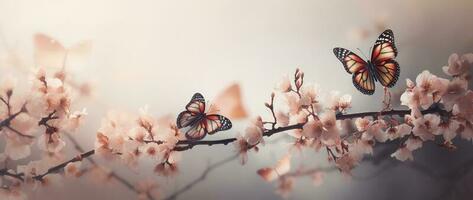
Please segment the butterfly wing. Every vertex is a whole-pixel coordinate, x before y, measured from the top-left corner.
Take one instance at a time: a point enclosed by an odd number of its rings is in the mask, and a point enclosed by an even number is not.
[[[195,123],[197,119],[197,115],[196,114],[189,111],[183,111],[178,115],[176,124],[178,129],[183,128],[189,126],[194,123]]]
[[[190,101],[186,106],[186,111],[181,112],[178,116],[177,119],[176,124],[178,128],[183,128],[188,126],[192,126],[199,122],[200,121],[199,116],[203,116],[202,115],[205,111],[205,100],[203,96],[199,93],[195,93],[192,97]]]
[[[353,74],[352,80],[354,85],[358,90],[364,94],[368,95],[372,95],[374,93],[375,89],[375,84],[373,76],[369,71],[367,68],[363,68]]]
[[[335,55],[342,63],[346,71],[351,74],[357,72],[362,69],[367,68],[367,62],[365,61],[357,55],[349,50],[342,48],[337,47],[337,48],[332,49]]]
[[[213,134],[219,131],[222,131],[230,129],[232,126],[232,125],[231,121],[227,118],[221,115],[213,114],[209,115],[208,114],[205,118],[205,126],[206,130],[209,134]]]
[[[386,87],[393,87],[397,81],[400,73],[400,69],[399,65],[394,59],[397,55],[398,52],[394,40],[394,35],[391,29],[386,30],[379,36],[374,45],[371,56],[371,62],[373,63],[375,75],[382,85]]]
[[[383,86],[388,87],[393,87],[396,83],[399,77],[400,73],[400,69],[399,65],[396,61],[391,59],[391,60],[384,61],[380,63],[375,64],[375,72],[377,79]]]
[[[205,120],[200,120],[200,121],[193,123],[191,127],[185,131],[185,135],[187,139],[194,140],[199,140],[203,138],[204,138],[207,133],[206,127]]]
[[[66,50],[64,46],[59,42],[51,37],[44,34],[35,34],[33,39],[34,43],[34,48],[35,46],[34,53],[35,65],[39,67],[47,67],[58,68],[62,67],[66,58]]]
[[[193,113],[204,113],[205,111],[205,100],[201,93],[195,93],[192,97],[190,101],[186,106],[186,110]]]
[[[353,74],[352,79],[354,85],[358,90],[364,94],[370,95],[374,93],[375,87],[373,75],[369,72],[368,67],[368,63],[361,58],[357,55],[349,50],[342,48],[334,48],[333,51],[336,57],[341,61],[345,68],[348,73]]]

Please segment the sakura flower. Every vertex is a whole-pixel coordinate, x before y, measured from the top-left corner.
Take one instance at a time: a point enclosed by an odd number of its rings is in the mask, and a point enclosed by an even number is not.
[[[418,118],[412,123],[414,123],[413,134],[419,137],[424,141],[429,140],[434,140],[435,135],[441,134],[440,133],[438,127],[440,123],[440,117],[436,115],[432,114],[427,114],[420,118]]]
[[[245,132],[245,136],[244,136],[248,143],[248,144],[252,146],[257,144],[261,142],[262,141],[263,133],[263,125],[261,117],[257,117],[252,123],[249,127],[246,128]]]
[[[421,95],[420,96],[420,100],[421,106],[425,109],[426,109],[431,106],[433,102],[438,102],[442,96],[446,91],[449,83],[449,80],[437,77],[438,76],[433,75],[428,71],[426,70],[417,76],[416,80],[417,86]]]
[[[458,103],[458,110],[460,111],[459,116],[460,116],[471,122],[473,122],[473,93],[470,89],[463,97],[459,98]]]
[[[444,140],[447,141],[451,141],[457,135],[457,131],[460,125],[458,121],[452,119],[448,119],[440,123],[439,126],[440,130],[439,130],[443,135]]]
[[[369,119],[365,118],[357,118],[355,121],[355,123],[357,130],[361,132],[365,131],[370,127],[368,126],[372,123],[371,122]]]
[[[79,177],[81,174],[80,168],[81,164],[81,161],[76,161],[78,162],[72,162],[67,164],[64,169],[65,175],[67,177]]]
[[[420,138],[416,137],[412,137],[412,136],[408,138],[405,143],[405,149],[406,147],[409,151],[413,151],[422,147],[423,142]]]
[[[349,154],[344,154],[344,155],[335,160],[336,165],[339,169],[342,172],[346,174],[351,174],[351,170],[354,168],[358,161],[353,157]]]
[[[411,133],[412,129],[412,127],[406,124],[400,124],[400,125],[388,128],[385,132],[389,139],[390,140],[394,140],[398,138],[401,138]]]
[[[292,89],[291,82],[288,76],[287,75],[283,77],[279,82],[276,87],[276,90],[280,92],[286,93],[291,91]]]
[[[319,102],[317,98],[318,98],[319,93],[319,89],[313,84],[307,84],[309,85],[304,85],[301,89],[300,93],[301,95],[300,104],[306,107],[312,107],[314,110],[314,112],[317,112],[320,108]]]
[[[248,158],[247,153],[249,149],[249,145],[250,146],[245,138],[240,135],[237,135],[237,140],[234,142],[233,143],[235,147],[237,152],[240,156],[240,162],[243,166],[246,163]]]
[[[44,151],[50,152],[52,153],[56,153],[63,149],[65,147],[65,143],[61,138],[59,133],[51,133],[53,134],[43,133],[38,139],[38,148]]]
[[[287,126],[289,123],[290,119],[288,114],[283,112],[277,111],[279,112],[276,112],[277,125],[281,127]]]
[[[140,147],[145,154],[146,155],[152,158],[153,158],[157,159],[158,157],[159,145],[157,143],[151,142],[149,143],[144,145]]]
[[[285,96],[286,104],[287,104],[289,109],[289,113],[292,115],[297,115],[302,109],[302,105],[300,99],[298,95],[294,93],[287,93],[283,96]]]
[[[414,87],[406,89],[406,91],[402,94],[400,98],[401,104],[402,105],[408,106],[411,110],[411,115],[415,116],[419,116],[422,114],[420,114],[421,96],[419,89],[414,86]],[[433,99],[429,98],[423,98],[424,101],[429,101],[427,102],[423,102],[423,104],[430,105],[433,103]],[[407,80],[408,84],[414,84],[408,78]]]
[[[157,164],[154,169],[154,172],[158,174],[158,175],[167,176],[171,176],[176,175],[178,171],[178,167],[176,163],[168,162],[162,162],[164,163]]]
[[[308,138],[318,138],[322,135],[323,129],[323,125],[321,121],[317,120],[310,120],[305,124],[304,125],[302,131],[302,135],[303,135]]]
[[[406,147],[402,147],[397,150],[397,151],[392,154],[391,153],[391,157],[395,157],[397,159],[401,161],[412,160],[413,160],[413,155],[411,150],[410,150]]]
[[[5,79],[2,80],[0,88],[1,96],[5,95],[7,97],[11,96],[15,87],[17,83],[17,81],[13,76],[9,75],[8,74],[5,78]]]
[[[64,127],[63,125],[64,130],[71,131],[75,131],[79,126],[84,116],[87,115],[86,109],[85,108],[81,111],[76,111],[72,114],[68,116],[67,121],[66,120]]]
[[[447,109],[451,109],[453,105],[454,104],[462,97],[464,96],[467,91],[468,87],[468,82],[464,79],[455,78],[449,83],[446,91],[442,98],[443,103]]]
[[[388,135],[382,130],[384,129],[386,125],[384,121],[379,119],[378,120],[371,122],[368,128],[364,134],[363,132],[363,138],[370,139],[374,137],[377,141],[381,142],[385,142],[388,138]]]
[[[351,101],[352,97],[349,95],[344,95],[342,96],[338,93],[340,92],[331,92],[329,96],[328,104],[328,108],[334,111],[339,112],[343,112],[350,108],[351,106]]]
[[[337,126],[336,116],[334,112],[335,111],[328,111],[323,113],[320,117],[320,121],[322,122],[324,130],[322,134],[322,142],[328,146],[332,146],[340,143],[340,137],[339,130]]]
[[[461,76],[467,74],[470,69],[473,65],[473,54],[469,53],[470,54],[465,54],[461,56],[455,53],[455,54],[450,55],[449,59],[448,60],[448,66],[445,66],[442,68],[445,73],[446,74],[452,76]]]
[[[373,150],[374,142],[373,140],[359,139],[360,140],[356,140],[350,147],[350,152],[352,156],[353,157],[357,159],[355,160],[358,160],[362,158],[364,154],[373,154]]]
[[[285,156],[278,161],[275,167],[268,167],[260,169],[257,172],[257,174],[263,178],[266,181],[270,182],[280,177],[289,172],[290,168],[290,154],[286,154]]]

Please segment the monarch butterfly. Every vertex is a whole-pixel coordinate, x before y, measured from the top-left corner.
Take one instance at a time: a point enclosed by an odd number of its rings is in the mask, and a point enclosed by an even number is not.
[[[393,87],[396,83],[400,74],[400,68],[398,63],[394,59],[398,54],[394,41],[394,36],[392,30],[389,29],[380,34],[373,47],[370,60],[365,61],[357,55],[349,50],[339,47],[332,49],[335,55],[342,63],[345,69],[348,73],[353,74],[352,79],[354,85],[362,94],[371,95],[375,92],[375,81],[379,81],[384,87]]]
[[[178,115],[176,124],[178,129],[186,128],[185,133],[186,138],[192,140],[199,140],[203,138],[208,134],[213,134],[219,131],[229,130],[232,126],[231,121],[227,118],[221,115],[213,114],[205,114],[205,100],[203,96],[199,93],[195,93],[192,97],[190,101],[186,106],[186,110],[182,112]]]

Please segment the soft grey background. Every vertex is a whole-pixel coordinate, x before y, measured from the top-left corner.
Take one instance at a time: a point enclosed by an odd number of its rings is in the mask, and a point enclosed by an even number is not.
[[[234,82],[241,84],[245,101],[251,115],[268,115],[263,105],[278,80],[285,74],[292,74],[297,66],[306,73],[306,81],[318,83],[324,91],[336,90],[353,95],[354,111],[380,109],[382,91],[378,90],[374,96],[363,96],[351,85],[351,78],[332,54],[332,47],[341,46],[354,50],[359,46],[366,54],[379,33],[375,25],[381,23],[394,30],[399,50],[398,60],[402,69],[397,89],[405,87],[405,78],[414,79],[424,68],[440,75],[449,55],[454,52],[473,52],[473,0],[446,1],[386,1],[382,0],[346,1],[269,0],[265,1],[246,0],[232,1],[227,0],[131,1],[108,0],[104,1],[86,0],[81,1],[47,0],[0,0],[0,30],[2,34],[3,47],[12,47],[28,58],[32,57],[31,36],[38,31],[52,36],[68,46],[84,39],[92,39],[94,46],[92,54],[84,64],[71,69],[79,80],[92,80],[95,87],[95,97],[78,105],[77,109],[87,106],[89,114],[84,127],[75,135],[87,149],[92,148],[96,130],[108,110],[120,110],[135,112],[145,105],[149,105],[151,112],[157,116],[179,112],[193,93],[200,90],[210,101],[224,86]],[[368,180],[350,180],[337,173],[329,174],[322,186],[314,188],[308,179],[299,180],[289,199],[431,199],[441,194],[452,183],[434,179],[409,167],[396,165],[380,175]],[[235,161],[211,173],[205,181],[183,195],[180,199],[278,199],[273,186],[260,179],[255,172],[258,168],[274,164],[285,152],[287,145],[284,141],[266,146],[257,154],[251,154],[247,165],[241,166]],[[133,180],[148,177],[160,180],[163,192],[168,194],[198,176],[208,164],[225,158],[233,152],[233,146],[198,147],[184,154],[180,174],[173,179],[154,176],[151,171],[152,163],[144,162],[138,174],[122,168],[118,171]],[[67,182],[62,186],[37,191],[31,199],[132,199],[136,196],[121,186],[113,187],[93,184],[85,180]],[[461,164],[472,153],[471,143],[464,142],[459,151],[450,154],[432,145],[415,154],[417,160],[433,169],[438,170]],[[296,162],[311,166],[326,165],[325,153],[316,154],[310,150],[295,158]],[[353,173],[366,176],[375,172],[381,168],[365,164]],[[460,182],[461,190],[455,198],[469,199],[466,195],[472,191],[471,184]],[[244,128],[245,121],[235,122],[235,128],[216,137],[232,136]],[[361,38],[356,35],[363,30],[369,30],[367,37]],[[7,53],[7,48],[1,48],[0,52]]]

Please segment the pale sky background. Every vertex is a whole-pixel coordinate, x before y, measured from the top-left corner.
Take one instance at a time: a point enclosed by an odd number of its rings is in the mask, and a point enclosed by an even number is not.
[[[361,95],[352,85],[350,78],[332,52],[332,47],[341,46],[355,51],[359,47],[366,54],[380,32],[374,25],[380,21],[394,31],[399,54],[397,59],[401,66],[401,76],[396,88],[403,89],[406,78],[415,79],[416,74],[426,69],[441,75],[441,67],[445,65],[450,54],[456,52],[473,52],[473,1],[467,0],[450,1],[410,0],[394,1],[376,0],[351,1],[263,0],[205,0],[201,1],[183,0],[176,1],[86,0],[77,1],[63,0],[0,0],[0,54],[12,48],[28,59],[32,58],[32,35],[39,32],[44,33],[60,41],[67,47],[83,40],[93,40],[93,52],[80,65],[72,63],[70,69],[78,80],[93,81],[95,97],[77,105],[77,109],[87,107],[89,115],[84,126],[76,135],[87,149],[92,148],[96,130],[108,110],[121,110],[133,112],[148,104],[151,112],[157,116],[179,113],[193,93],[200,92],[209,100],[227,85],[236,82],[241,84],[245,103],[252,116],[268,114],[263,105],[277,82],[285,74],[292,74],[297,66],[305,72],[307,82],[317,83],[325,91],[336,90],[353,95],[354,111],[380,109],[382,90],[378,90],[374,96]],[[274,192],[274,186],[265,182],[255,174],[258,168],[274,164],[284,153],[287,145],[283,142],[268,146],[256,154],[252,153],[247,165],[241,166],[235,161],[216,170],[202,183],[183,195],[180,199],[280,199]],[[393,188],[405,188],[404,199],[428,198],[435,196],[427,185],[433,181],[405,169],[396,169],[401,176],[385,177],[363,182],[350,181],[338,174],[329,175],[322,186],[314,188],[307,179],[298,181],[290,199],[392,199]],[[150,169],[151,163],[143,163],[143,171],[136,175],[125,169],[118,170],[129,178],[152,177],[160,180],[164,192],[168,194],[198,176],[208,164],[225,158],[233,153],[233,146],[199,147],[184,153],[179,176],[175,178],[164,178],[153,175]],[[67,183],[62,186],[39,191],[31,199],[135,199],[134,194],[120,186],[114,187],[98,186],[84,180]],[[324,153],[304,152],[302,160],[307,166],[326,165]],[[245,121],[237,122],[232,130],[216,135],[215,138],[231,136],[244,130]],[[355,34],[362,29],[370,30],[370,34],[364,39],[358,39]],[[369,174],[371,170],[370,166],[364,166],[355,172]],[[428,190],[414,189],[423,184]],[[371,191],[376,187],[378,192]]]

